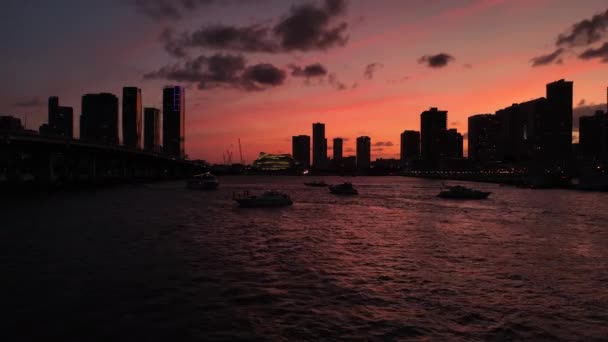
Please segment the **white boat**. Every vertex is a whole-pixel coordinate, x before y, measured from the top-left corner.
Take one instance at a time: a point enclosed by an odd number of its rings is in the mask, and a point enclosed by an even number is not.
[[[201,190],[214,190],[218,188],[219,184],[217,177],[212,174],[208,172],[207,173],[196,175],[187,180],[186,187],[190,189]]]
[[[278,191],[265,191],[261,196],[251,195],[247,192],[241,195],[233,194],[233,199],[242,207],[246,207],[250,208],[257,207],[275,207],[288,206],[294,204],[289,195]]]

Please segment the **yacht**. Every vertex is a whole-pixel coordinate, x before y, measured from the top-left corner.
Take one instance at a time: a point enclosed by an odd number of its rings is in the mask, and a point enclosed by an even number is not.
[[[265,191],[262,195],[258,196],[254,195],[250,195],[248,191],[242,194],[233,194],[233,199],[242,207],[252,208],[257,207],[275,207],[288,206],[293,204],[293,202],[289,195],[278,191],[273,190],[271,191]]]
[[[358,191],[353,187],[352,183],[348,182],[345,182],[345,183],[329,186],[329,189],[330,193],[338,195],[358,195]]]
[[[443,186],[448,190],[441,191],[438,196],[442,198],[451,199],[486,199],[492,192],[487,192],[475,190],[463,186],[457,185],[455,186]]]
[[[218,188],[219,184],[217,177],[212,174],[208,172],[206,173],[192,176],[191,178],[187,180],[186,187],[190,189],[201,190],[214,190]]]

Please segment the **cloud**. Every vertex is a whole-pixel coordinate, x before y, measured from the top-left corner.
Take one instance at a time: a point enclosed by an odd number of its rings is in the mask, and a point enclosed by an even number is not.
[[[556,46],[572,47],[579,46],[588,46],[603,39],[608,30],[608,10],[605,11],[607,12],[595,14],[591,19],[585,19],[572,25],[568,32],[559,35],[556,41]]]
[[[586,104],[586,100],[585,99],[581,99],[578,104],[577,106],[580,107],[585,105]]]
[[[560,58],[564,51],[564,49],[563,48],[559,48],[553,52],[549,54],[543,55],[536,57],[533,58],[529,61],[531,62],[533,67],[542,66],[554,63],[562,64],[562,59]]]
[[[386,147],[390,147],[395,145],[390,141],[382,142],[384,141],[380,141],[375,143],[374,142],[373,146],[378,147],[382,147],[382,146]]]
[[[285,71],[281,70],[270,64],[258,64],[251,66],[247,66],[245,58],[239,55],[216,54],[209,57],[202,55],[194,59],[168,66],[163,67],[156,71],[143,75],[147,79],[162,79],[179,82],[194,84],[200,89],[211,89],[221,87],[229,87],[248,91],[261,90],[281,85],[285,79]]]
[[[578,106],[573,109],[573,122],[574,130],[578,131],[579,125],[579,118],[582,116],[589,116],[594,115],[596,111],[603,110],[601,111],[606,111],[607,107],[607,104],[600,104],[594,105],[590,104],[586,105]]]
[[[383,67],[383,64],[379,63],[369,63],[365,68],[364,73],[364,77],[369,80],[373,78],[374,74],[377,70],[378,69]]]
[[[45,105],[45,103],[38,98],[29,98],[31,99],[26,99],[15,102],[14,105],[15,107],[26,108],[41,107]]]
[[[334,87],[338,90],[344,90],[348,87],[345,84],[338,80],[336,75],[334,74],[336,73],[331,73],[333,74],[329,74],[328,79],[328,83]]]
[[[602,59],[602,62],[607,63],[608,63],[608,42],[604,43],[601,47],[595,48],[590,48],[586,50],[578,56],[578,58],[583,60],[598,59]]]
[[[343,151],[347,153],[353,153],[357,151],[353,148],[351,147],[347,148]]]
[[[421,57],[418,61],[419,64],[425,64],[429,67],[434,68],[441,68],[447,66],[451,62],[456,59],[451,55],[446,53],[440,53],[435,55],[426,55]]]
[[[563,62],[561,57],[568,52],[573,52],[579,56],[579,59],[588,60],[598,58],[602,58],[604,62],[608,62],[608,48],[607,43],[602,46],[594,49],[592,45],[603,40],[608,37],[608,9],[604,12],[593,15],[590,19],[582,20],[572,25],[565,33],[559,34],[554,44],[555,48],[554,52],[536,57],[532,58],[530,61],[533,67],[548,65],[555,63],[559,64]],[[577,52],[578,48],[587,48],[581,53]]]
[[[380,152],[384,151],[384,148],[380,147],[378,148],[373,148],[372,151],[375,152]]]
[[[217,25],[205,26],[191,33],[185,32],[178,36],[165,34],[161,38],[167,51],[174,56],[183,57],[185,50],[189,48],[202,48],[238,52],[250,52],[279,53],[295,51],[317,51],[345,45],[348,39],[346,32],[349,25],[345,22],[334,23],[338,17],[344,14],[346,7],[346,0],[325,0],[320,4],[310,3],[292,7],[289,13],[278,21],[274,26],[270,25],[255,24],[243,27],[224,25]]]
[[[304,67],[296,66],[298,65],[290,65],[289,67],[291,70],[291,75],[295,77],[304,77],[309,78],[326,76],[328,73],[327,69],[323,65],[319,63],[308,65]]]
[[[469,63],[467,63],[462,66],[467,69],[472,69],[473,67],[473,65]]]
[[[202,5],[207,5],[213,3],[215,0],[133,0],[133,3],[138,11],[139,11],[143,14],[156,19],[174,19],[172,20],[180,19],[185,11],[193,10]]]

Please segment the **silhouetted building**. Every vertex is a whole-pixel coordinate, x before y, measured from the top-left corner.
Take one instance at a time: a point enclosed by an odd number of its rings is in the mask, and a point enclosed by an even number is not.
[[[163,148],[166,154],[179,158],[185,158],[185,91],[183,87],[175,86],[170,86],[163,89]]]
[[[578,152],[581,156],[593,158],[599,158],[606,155],[608,152],[608,115],[602,111],[598,111],[592,116],[584,116],[579,118],[579,147]]]
[[[547,84],[547,98],[548,106],[546,114],[542,121],[543,138],[540,145],[543,149],[543,156],[550,162],[549,166],[556,167],[566,170],[571,157],[572,145],[573,96],[573,82],[562,80]]]
[[[119,144],[118,123],[119,101],[115,95],[107,93],[102,93],[98,94],[87,94],[82,97],[82,112],[80,122],[80,135],[81,139],[100,143],[115,144]]]
[[[341,138],[334,138],[333,141],[333,159],[336,163],[340,163],[342,161],[343,155],[343,139]]]
[[[123,141],[123,145],[135,148],[141,148],[142,122],[142,100],[141,89],[134,87],[123,87],[122,110],[122,121]]]
[[[371,141],[370,137],[366,136],[362,136],[357,138],[357,145],[356,149],[357,157],[356,155],[357,165],[357,169],[369,169],[371,162]]]
[[[48,124],[41,126],[40,134],[54,136],[59,136],[69,138],[73,138],[73,107],[67,107],[59,106],[59,98],[54,96],[48,98]]]
[[[310,155],[311,151],[310,140],[310,136],[304,135],[297,136],[292,136],[292,151],[293,157],[300,166],[305,169],[310,169]]]
[[[0,115],[0,131],[15,132],[24,130],[24,128],[22,124],[20,119],[15,117],[6,115],[2,115],[1,117]]]
[[[443,135],[447,128],[447,111],[440,111],[436,108],[431,108],[430,110],[426,111],[421,114],[421,154],[422,158],[430,168],[436,168],[441,157],[442,152],[442,148],[441,144]]]
[[[156,108],[144,108],[144,149],[151,151],[155,151],[159,150],[160,146],[160,110]]]
[[[326,166],[327,160],[327,141],[325,137],[325,125],[322,123],[313,123],[313,166],[316,168],[322,168]]]
[[[548,103],[544,97],[514,105],[497,111],[496,116],[499,121],[501,134],[500,135],[498,153],[500,159],[508,162],[519,163],[525,162],[536,159],[544,152],[542,147],[543,133],[543,118],[546,117]]]
[[[420,158],[420,132],[410,130],[406,130],[401,134],[401,138],[400,155],[401,162],[409,161]]]
[[[458,133],[457,129],[449,129],[443,132],[441,142],[441,158],[463,158],[463,138],[462,134]]]
[[[499,119],[497,116],[490,114],[481,114],[468,117],[468,157],[479,165],[500,160],[498,152],[501,133],[501,127]]]

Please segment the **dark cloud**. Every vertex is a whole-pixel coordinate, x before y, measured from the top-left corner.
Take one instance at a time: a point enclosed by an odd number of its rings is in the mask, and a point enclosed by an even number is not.
[[[380,152],[384,151],[384,148],[380,147],[378,148],[373,148],[372,151],[375,152]]]
[[[31,98],[29,99],[25,99],[14,103],[14,106],[24,108],[41,107],[45,105],[45,103],[38,98]]]
[[[261,90],[280,85],[284,82],[285,76],[285,72],[277,68],[270,64],[259,64],[251,66],[246,66],[246,61],[244,57],[239,55],[230,55],[216,54],[209,57],[205,56],[200,56],[195,59],[185,61],[185,62],[163,67],[156,71],[144,75],[144,78],[151,79],[162,79],[179,82],[193,84],[197,84],[198,89],[209,89],[221,87],[230,87],[249,91],[256,90]]]
[[[578,131],[579,127],[579,118],[582,116],[590,116],[595,114],[595,112],[599,110],[606,111],[607,107],[607,104],[598,104],[596,105],[590,104],[588,105],[578,106],[573,109],[573,122],[574,130]]]
[[[290,65],[289,67],[291,70],[291,75],[295,77],[304,77],[309,78],[326,76],[328,73],[327,69],[323,65],[319,63],[309,65],[302,67],[295,65]]]
[[[333,74],[329,74],[328,79],[328,83],[332,86],[336,88],[338,90],[344,90],[347,88],[346,84],[345,84],[338,80],[336,75],[334,74],[336,73],[331,73]]]
[[[166,50],[173,55],[180,57],[184,57],[184,51],[189,48],[204,48],[227,51],[277,53],[297,50],[304,51],[326,50],[333,47],[342,46],[347,42],[346,31],[349,25],[345,22],[335,23],[336,19],[346,11],[346,0],[326,0],[321,4],[316,5],[311,3],[292,7],[288,15],[284,16],[275,26],[258,24],[240,27],[236,26],[220,25],[206,26],[192,33],[186,32],[176,37],[172,35],[164,35],[162,39]]]
[[[558,49],[551,53],[546,55],[542,55],[537,57],[532,58],[530,61],[531,62],[533,67],[542,66],[550,64],[555,63],[561,64],[562,62],[561,56],[564,51],[563,47]]]
[[[584,60],[597,59],[601,59],[603,63],[608,63],[608,42],[604,43],[601,47],[595,48],[589,48],[579,55],[579,58]]]
[[[382,142],[384,141],[380,141],[375,143],[374,142],[373,146],[378,147],[382,147],[382,146],[386,147],[390,147],[395,145],[390,141]]]
[[[379,63],[369,63],[365,68],[364,73],[364,77],[369,80],[373,78],[374,74],[379,68],[383,67],[383,64]]]
[[[350,148],[347,148],[343,151],[349,153],[353,153],[357,151],[353,148],[349,147]]]
[[[606,45],[595,49],[591,45],[608,37],[608,9],[605,12],[596,14],[590,19],[585,19],[574,24],[565,33],[559,34],[555,42],[555,50],[551,53],[532,58],[530,61],[533,67],[541,66],[556,63],[558,64],[563,62],[562,57],[565,53],[570,52],[578,53],[576,48],[588,48],[578,56],[580,59],[587,60],[597,58],[603,58],[603,62],[608,62],[608,54],[604,49],[608,49]]]
[[[434,68],[441,68],[447,66],[451,62],[455,60],[454,57],[446,53],[441,53],[434,55],[426,55],[421,57],[418,61],[419,64],[425,64],[429,67]]]
[[[568,32],[559,35],[556,41],[556,46],[572,47],[579,46],[588,46],[603,39],[608,30],[608,10],[605,11],[607,12],[595,14],[591,19],[586,19],[572,25]]]
[[[133,0],[133,3],[140,12],[150,17],[158,19],[173,19],[173,20],[181,18],[183,13],[188,10],[192,10],[201,5],[207,5],[213,3],[215,0]]]
[[[585,99],[581,99],[578,104],[577,106],[580,107],[580,106],[584,106],[586,104],[586,100]]]

